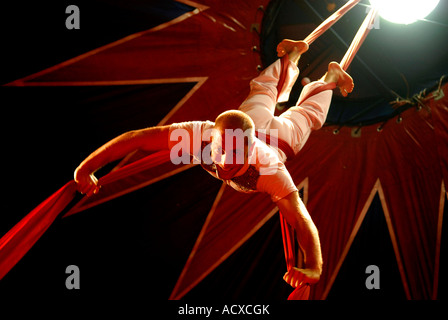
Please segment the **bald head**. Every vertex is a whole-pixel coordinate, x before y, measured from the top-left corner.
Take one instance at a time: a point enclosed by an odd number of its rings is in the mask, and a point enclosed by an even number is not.
[[[250,129],[251,134],[254,134],[255,127],[253,121],[248,115],[243,112],[236,110],[232,110],[221,113],[216,119],[215,122],[215,129],[221,130],[226,129],[240,129],[244,132]]]
[[[237,110],[230,110],[221,114],[216,118],[212,138],[212,155],[213,161],[217,164],[219,164],[224,171],[219,172],[221,177],[230,177],[238,171],[248,160],[253,144],[255,141],[255,125],[251,118],[246,114]]]

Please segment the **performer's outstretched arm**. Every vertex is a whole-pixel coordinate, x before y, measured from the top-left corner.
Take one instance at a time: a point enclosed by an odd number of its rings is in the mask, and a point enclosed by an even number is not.
[[[318,281],[322,272],[322,257],[319,237],[317,229],[312,220],[305,206],[301,200],[297,191],[291,193],[286,197],[278,201],[277,204],[281,213],[287,221],[295,230],[297,234],[297,240],[304,254],[305,262],[305,269],[293,268],[286,273],[284,278],[287,283],[294,287],[298,286],[302,283],[314,284]]]
[[[97,184],[98,181],[94,175],[97,170],[109,163],[123,158],[130,153],[136,150],[141,150],[150,152],[168,149],[169,129],[170,126],[157,126],[149,128],[127,132],[111,140],[99,148],[87,157],[78,167],[75,171],[74,178],[78,185],[78,190],[84,194],[91,195],[98,192],[99,188]]]

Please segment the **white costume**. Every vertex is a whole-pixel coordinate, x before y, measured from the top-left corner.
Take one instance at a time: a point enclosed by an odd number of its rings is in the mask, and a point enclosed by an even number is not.
[[[309,97],[299,105],[291,108],[278,117],[274,116],[278,93],[277,88],[280,76],[281,60],[277,61],[264,70],[260,75],[251,81],[251,90],[249,96],[238,109],[249,115],[254,121],[256,130],[266,130],[266,133],[272,136],[276,136],[288,144],[296,155],[309,137],[311,130],[319,130],[325,121],[331,101],[332,91],[326,90]],[[284,164],[286,160],[286,153],[279,148],[267,144],[256,137],[253,151],[249,157],[250,166],[244,173],[229,180],[225,180],[228,185],[241,192],[267,192],[275,203],[297,189],[291,177]],[[200,163],[209,173],[218,178],[215,164],[204,160],[204,153],[211,152],[205,148],[210,142],[209,130],[213,129],[214,123],[209,121],[193,121],[173,124],[170,128],[170,138],[169,145],[171,150],[182,150],[188,152],[196,163]],[[288,60],[288,70],[283,88],[278,99],[286,100],[299,73],[297,66]],[[321,81],[316,81],[305,86],[302,91],[301,98],[305,96],[317,87],[327,84]],[[187,132],[180,140],[177,132]],[[173,134],[175,129],[183,129],[178,131]]]
[[[312,130],[320,129],[324,123],[326,119],[332,96],[332,90],[326,90],[309,97],[298,106],[293,106],[276,118],[274,115],[278,95],[277,88],[280,76],[281,62],[279,59],[268,67],[256,78],[251,81],[251,91],[248,97],[238,109],[249,115],[255,123],[256,129],[265,129],[268,133],[273,129],[278,130],[278,138],[286,142],[293,150],[296,155],[306,142]],[[299,71],[296,65],[288,60],[288,70],[282,90],[279,95],[278,101],[284,101],[288,100],[291,89],[298,76]],[[327,84],[322,81],[315,81],[305,86],[302,90],[299,100],[307,95],[317,87]],[[283,154],[281,159],[284,163],[286,160]],[[271,134],[275,135],[274,131]]]

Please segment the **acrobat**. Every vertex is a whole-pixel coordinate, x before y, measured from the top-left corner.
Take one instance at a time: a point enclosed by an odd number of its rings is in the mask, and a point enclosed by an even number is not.
[[[308,43],[301,41],[283,40],[277,47],[278,57],[287,56],[287,75],[279,93],[279,80],[281,72],[281,59],[277,60],[252,80],[250,94],[237,110],[229,110],[219,115],[214,121],[193,121],[153,127],[126,132],[103,145],[86,158],[75,171],[74,177],[80,192],[89,196],[100,191],[95,172],[106,164],[119,159],[138,149],[149,152],[179,148],[187,151],[192,158],[201,159],[201,165],[207,172],[241,192],[267,192],[286,220],[296,231],[298,243],[304,254],[304,268],[293,267],[284,275],[284,280],[295,288],[303,283],[314,284],[320,279],[323,264],[318,231],[299,195],[297,188],[285,166],[285,162],[300,151],[313,130],[319,130],[324,123],[329,109],[333,90],[322,90],[315,94],[309,94],[332,82],[340,89],[342,96],[347,96],[354,89],[353,79],[335,62],[329,63],[327,71],[320,80],[309,83],[303,89],[299,98],[300,104],[290,108],[279,116],[274,116],[275,107],[278,100],[288,97],[299,72],[297,65],[302,54],[308,50]],[[187,132],[190,139],[181,139],[172,132]],[[267,143],[266,136],[270,137],[269,141],[276,141],[276,143]],[[243,132],[242,137],[234,133]],[[203,154],[208,155],[208,159],[204,159]]]

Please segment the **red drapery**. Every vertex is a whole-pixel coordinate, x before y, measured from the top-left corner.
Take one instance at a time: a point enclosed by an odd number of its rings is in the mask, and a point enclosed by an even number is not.
[[[74,199],[76,192],[76,182],[70,181],[38,206],[28,214],[0,239],[0,279],[2,279],[5,275],[28,251],[51,225],[58,216],[61,211]]]
[[[24,218],[2,238],[0,240],[0,279],[20,260],[58,216],[73,199],[75,195],[75,183],[71,181],[51,196]],[[168,162],[169,158],[167,152],[161,152],[143,158],[129,164],[105,176],[100,179],[100,184],[106,186],[116,181],[124,181],[127,177],[140,174],[154,167]],[[374,13],[370,12],[360,29],[342,62],[343,68],[347,68],[366,36],[368,32]],[[352,0],[336,12],[325,21],[304,40],[311,43],[335,23],[341,17],[349,10],[359,2],[359,0]],[[295,261],[296,250],[293,246],[294,240],[294,235],[291,229],[287,226],[283,218],[282,221],[282,227],[287,265],[288,269],[292,267],[291,261]],[[290,295],[289,299],[307,299],[309,294],[309,287],[305,286],[302,288],[298,288]],[[72,214],[76,210],[72,210],[65,215]],[[115,197],[118,192],[115,189]],[[325,91],[329,87],[324,87]],[[333,84],[330,89],[334,88]]]
[[[359,0],[350,0],[343,6],[334,13],[324,21],[303,40],[308,43],[310,45],[336,22],[359,2]]]
[[[28,214],[0,239],[0,279],[2,279],[5,275],[28,251],[49,227],[59,215],[75,197],[76,193],[76,183],[72,179]],[[99,183],[104,186],[149,169],[169,161],[169,151],[161,151],[134,162],[108,174],[99,179]]]
[[[327,127],[313,133],[303,150],[288,168],[298,182],[306,178],[309,182],[309,200],[307,206],[320,232],[325,266],[321,280],[313,289],[311,296],[315,299],[326,298],[375,194],[379,195],[393,246],[404,290],[408,299],[431,299],[437,296],[437,289],[434,284],[438,282],[438,258],[440,254],[441,226],[443,207],[446,198],[445,189],[447,175],[448,139],[447,131],[448,117],[446,106],[448,102],[446,93],[448,86],[444,85],[440,99],[429,99],[425,104],[430,108],[418,110],[414,107],[401,115],[402,120],[392,119],[385,125],[382,131],[377,131],[379,124],[361,128],[361,137],[352,137],[352,128],[341,128],[338,134],[332,133],[337,127]],[[325,166],[327,174],[319,172]]]
[[[376,9],[372,9],[367,15],[346,53],[340,63],[341,67],[346,71],[357,52],[367,36],[377,14]],[[285,219],[281,216],[281,221],[283,240],[287,265],[288,270],[297,265],[292,262],[296,260],[297,250],[294,245],[294,232],[287,223]],[[344,14],[359,2],[355,0],[349,2],[326,20],[305,39],[308,43],[312,42],[335,23]],[[308,300],[310,290],[309,285],[304,284],[295,289],[288,298],[290,300]],[[336,88],[336,83],[330,83],[328,84],[317,88],[307,96],[303,97],[298,102],[299,105],[310,96],[314,95],[325,90],[332,90]],[[285,73],[285,57],[282,60],[282,73]],[[280,77],[280,81],[284,81],[284,77]]]
[[[440,196],[448,176],[448,138],[447,89],[445,85],[443,94],[427,101],[430,111],[411,109],[403,114],[403,121],[397,124],[393,118],[379,133],[376,126],[362,128],[360,138],[352,137],[350,128],[342,128],[337,136],[332,133],[334,128],[328,127],[314,133],[298,158],[287,166],[297,183],[307,180],[309,184],[309,197],[308,208],[320,231],[324,260],[324,271],[321,281],[311,289],[310,296],[314,299],[321,299],[326,297],[348,250],[372,195],[378,193],[382,201],[400,270],[402,282],[409,299],[427,299],[436,296],[440,239],[441,204],[447,196]],[[183,279],[187,281],[178,285],[183,292],[208,273],[211,266],[202,267],[208,262],[210,251],[217,256],[212,267],[218,265],[230,252],[215,234],[224,235],[230,239],[244,234],[246,238],[260,225],[275,213],[275,209],[266,197],[258,195],[250,198],[235,193],[224,187],[219,199],[231,199],[228,203],[216,201],[219,206],[207,222],[203,235],[205,240],[197,245],[194,258],[186,266]],[[36,238],[15,242],[10,236],[15,232],[20,235],[20,230],[27,234],[26,227],[39,226],[42,233],[57,215],[55,207],[65,207],[73,193],[73,183],[69,183],[38,207],[48,213],[48,219],[40,221],[36,210],[19,223],[17,229],[1,238],[0,267],[3,276],[12,265],[6,254],[12,250],[25,254]],[[141,186],[142,181],[161,178],[147,167],[147,171],[135,174],[134,179],[125,178],[115,183],[105,184],[102,192],[105,198],[87,200],[78,210],[107,200],[110,194],[115,196]],[[153,69],[156,78],[163,76],[167,65],[174,65],[172,75],[178,76],[179,69],[183,72],[179,77],[204,76],[191,70],[201,70],[193,62],[190,68],[180,68],[179,63],[185,64],[186,60],[166,56],[165,47],[155,48],[156,60],[161,62],[160,69]],[[107,67],[108,58],[115,58],[114,54],[105,56],[90,56],[79,62],[86,69],[97,67],[99,80],[115,79],[126,72],[126,68],[113,70]],[[85,79],[73,63],[65,69],[42,75],[43,80],[56,81],[73,75],[73,81]],[[147,38],[164,39],[173,34],[183,34],[185,27],[178,26],[169,32],[145,34]],[[204,104],[208,107],[211,99],[192,98],[190,102],[196,110]],[[185,112],[176,114],[175,121],[190,120],[187,116],[191,109],[185,108]],[[207,80],[207,84],[200,88],[206,91],[218,83]],[[197,16],[193,23],[209,21],[209,17]],[[165,162],[159,166],[169,166],[164,172],[174,172],[170,162]],[[235,249],[244,239],[239,238],[229,245]],[[205,108],[198,118],[208,117],[210,110]],[[244,97],[233,95],[231,106]],[[123,59],[129,64],[141,60]],[[143,65],[139,65],[131,70],[142,70]],[[147,56],[147,51],[134,50]],[[131,44],[137,47],[139,38]],[[223,89],[217,96],[226,94]],[[218,1],[214,6],[220,10]]]

